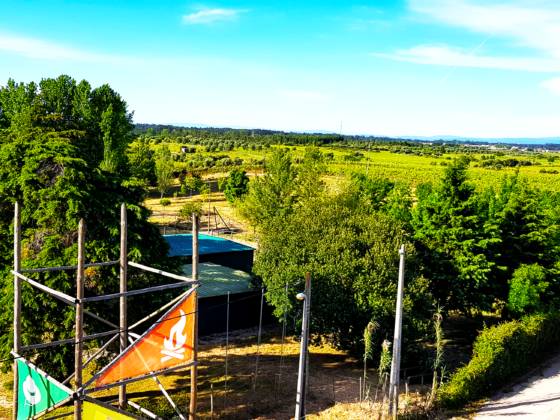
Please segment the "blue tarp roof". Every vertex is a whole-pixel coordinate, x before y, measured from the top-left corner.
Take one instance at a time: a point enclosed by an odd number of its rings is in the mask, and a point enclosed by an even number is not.
[[[199,254],[207,254],[253,250],[253,248],[223,238],[199,234]],[[167,235],[163,237],[171,244],[170,256],[188,256],[192,255],[192,234],[179,234],[177,235]]]

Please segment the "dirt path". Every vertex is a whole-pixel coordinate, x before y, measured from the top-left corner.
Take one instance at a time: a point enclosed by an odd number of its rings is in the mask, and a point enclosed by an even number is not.
[[[557,355],[534,374],[524,381],[517,384],[494,397],[484,405],[473,420],[492,420],[512,418],[519,420],[555,420],[560,419],[560,355]]]

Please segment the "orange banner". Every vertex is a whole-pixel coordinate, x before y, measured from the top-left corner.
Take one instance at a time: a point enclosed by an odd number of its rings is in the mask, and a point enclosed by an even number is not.
[[[168,368],[189,361],[192,357],[194,326],[194,311],[196,295],[195,290],[184,300],[179,302],[139,339],[123,352],[123,354],[101,371],[94,388],[127,379]]]

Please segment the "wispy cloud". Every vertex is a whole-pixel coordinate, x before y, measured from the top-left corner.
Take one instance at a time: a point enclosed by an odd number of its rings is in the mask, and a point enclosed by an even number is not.
[[[239,13],[249,12],[249,10],[218,9],[217,9],[210,10],[203,10],[197,13],[193,13],[188,15],[183,15],[183,24],[202,24],[211,23],[217,21],[231,21],[237,19]]]
[[[446,66],[475,67],[509,69],[543,72],[556,72],[560,71],[560,59],[552,58],[512,57],[501,57],[479,56],[461,53],[459,49],[446,46],[418,46],[407,50],[398,50],[393,54],[373,54],[373,55],[402,61],[406,61],[424,64],[430,64]]]
[[[551,93],[560,96],[560,77],[555,77],[557,78],[552,78],[541,83],[539,86],[542,87],[549,89]]]
[[[279,96],[295,98],[302,100],[312,100],[310,101],[319,100],[323,100],[330,99],[331,95],[323,93],[306,91],[281,90],[282,91],[278,91]]]
[[[556,0],[521,0],[514,2],[479,0],[409,0],[410,9],[433,22],[437,22],[450,26],[463,28],[487,36],[495,34],[502,39],[506,38],[510,40],[509,46],[526,48],[534,50],[534,54],[527,55],[526,49],[518,56],[514,55],[509,57],[481,55],[482,50],[475,55],[471,53],[467,55],[465,50],[444,45],[421,45],[405,50],[398,50],[391,54],[375,54],[388,58],[419,63],[449,66],[484,67],[533,71],[552,72],[560,70],[560,3]]]
[[[28,57],[47,59],[66,59],[80,61],[103,62],[117,64],[133,64],[136,60],[124,57],[98,54],[71,48],[63,45],[41,40],[14,36],[0,35],[0,50],[11,52]]]
[[[475,32],[490,34],[494,33],[514,39],[519,46],[536,48],[560,58],[560,3],[556,0],[522,0],[505,2],[504,0],[409,0],[410,8],[435,20],[448,25],[466,28]]]

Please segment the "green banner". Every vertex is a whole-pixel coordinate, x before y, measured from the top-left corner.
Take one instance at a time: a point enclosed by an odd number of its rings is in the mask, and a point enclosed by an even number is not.
[[[39,373],[31,363],[17,360],[18,365],[19,391],[18,403],[17,420],[25,420],[53,406],[63,400],[70,396],[64,386],[55,384],[52,379],[47,376],[43,372]]]

